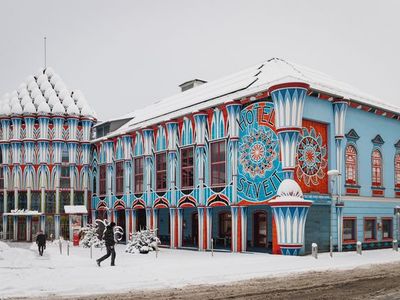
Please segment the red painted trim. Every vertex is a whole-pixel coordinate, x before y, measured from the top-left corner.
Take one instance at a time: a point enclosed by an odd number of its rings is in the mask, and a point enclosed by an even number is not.
[[[275,219],[276,218],[272,217],[272,253],[275,254],[281,254],[281,250],[278,244],[277,230],[276,226]]]
[[[175,242],[174,240],[175,244],[175,248],[178,248],[178,231],[179,233],[178,227],[179,223],[178,225],[178,211],[179,210],[175,209],[175,223],[174,228]]]
[[[204,209],[203,216],[203,249],[207,249],[207,239],[208,235],[207,228],[207,217],[208,211],[205,207]]]
[[[242,252],[242,229],[241,231],[242,219],[241,209],[242,208],[238,207],[237,222],[237,250],[238,252]]]
[[[307,90],[310,88],[309,84],[302,82],[287,82],[289,83],[284,83],[272,86],[268,89],[268,91],[270,94],[275,91],[278,90],[288,88],[302,88]]]

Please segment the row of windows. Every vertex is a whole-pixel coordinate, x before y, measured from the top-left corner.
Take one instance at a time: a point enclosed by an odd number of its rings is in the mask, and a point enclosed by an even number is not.
[[[224,140],[210,143],[210,162],[211,186],[222,186],[226,184],[226,144]],[[190,189],[194,187],[194,147],[181,148],[180,164],[181,172],[181,189]],[[167,189],[167,152],[159,152],[155,154],[155,186],[157,191],[162,191]],[[134,175],[134,193],[143,193],[144,189],[144,157],[135,157],[133,161]],[[124,189],[123,183],[124,181],[124,170],[123,161],[116,162],[115,170],[116,194],[124,194]],[[106,195],[106,165],[101,165],[99,169],[99,195]]]
[[[364,241],[366,242],[377,241],[377,232],[381,231],[382,240],[391,240],[393,237],[393,222],[392,218],[382,218],[381,223],[377,223],[377,218],[364,218]],[[357,221],[355,217],[345,217],[343,220],[343,241],[346,243],[355,243],[357,240]]]
[[[356,149],[354,145],[347,145],[345,150],[346,180],[346,184],[351,185],[358,185],[358,154]],[[378,149],[374,149],[371,155],[371,183],[373,187],[383,187],[383,160],[381,151]],[[400,187],[400,153],[396,153],[394,161],[394,179],[395,187]]]

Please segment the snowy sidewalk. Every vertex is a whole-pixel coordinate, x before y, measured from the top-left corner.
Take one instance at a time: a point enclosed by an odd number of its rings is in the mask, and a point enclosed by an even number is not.
[[[362,257],[354,252],[334,253],[334,257],[330,258],[328,253],[320,254],[318,260],[310,256],[300,257],[293,257],[255,253],[236,254],[228,253],[215,253],[213,258],[209,252],[203,252],[180,250],[161,249],[157,259],[154,252],[146,255],[124,253],[125,245],[117,245],[116,267],[111,267],[109,258],[98,268],[94,260],[104,254],[106,250],[94,249],[92,260],[88,249],[77,247],[71,247],[70,256],[66,256],[66,248],[64,244],[63,255],[60,255],[58,245],[48,245],[43,257],[38,256],[35,244],[30,250],[27,245],[15,244],[8,244],[19,248],[10,248],[0,241],[0,298],[13,297],[55,295],[87,295],[100,293],[123,292],[136,289],[141,290],[179,287],[190,284],[215,284],[261,277],[292,275],[300,272],[351,269],[357,267],[380,263],[400,262],[400,252],[395,252],[391,249],[368,251],[364,251]]]

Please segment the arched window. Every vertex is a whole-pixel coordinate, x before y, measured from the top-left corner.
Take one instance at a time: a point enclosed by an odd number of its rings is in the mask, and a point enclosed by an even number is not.
[[[382,156],[380,151],[376,149],[372,152],[372,186],[378,186],[378,187],[383,185],[382,170]]]
[[[346,184],[350,184],[354,185],[357,184],[358,167],[357,158],[357,152],[356,148],[352,145],[348,145],[346,148],[345,153],[346,157],[345,155],[346,179]]]
[[[395,156],[394,166],[395,174],[395,186],[396,188],[400,188],[400,153],[397,153]]]

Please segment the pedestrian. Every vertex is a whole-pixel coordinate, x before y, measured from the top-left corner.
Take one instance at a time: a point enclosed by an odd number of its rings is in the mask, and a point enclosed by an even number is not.
[[[42,256],[43,256],[44,249],[46,248],[46,236],[43,231],[39,231],[36,238],[36,242],[38,246],[39,255]]]
[[[115,245],[114,232],[113,228],[117,225],[113,222],[111,222],[106,228],[103,237],[106,246],[107,252],[104,256],[96,260],[98,266],[100,267],[101,262],[111,256],[111,266],[115,266],[115,256],[116,258]]]

